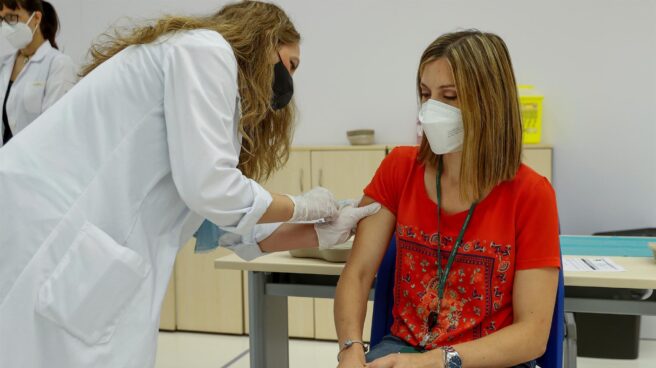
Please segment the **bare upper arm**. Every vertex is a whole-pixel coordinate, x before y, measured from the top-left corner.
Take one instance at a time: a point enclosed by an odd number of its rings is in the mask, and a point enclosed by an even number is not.
[[[353,273],[363,280],[368,282],[373,281],[373,278],[388,247],[395,225],[396,219],[394,214],[383,206],[380,211],[373,215],[363,219],[358,225],[352,251],[344,271],[344,273],[349,274]],[[372,198],[365,196],[360,203],[360,206],[364,206],[374,202]]]
[[[539,269],[520,270],[516,272],[513,288],[513,301],[514,323],[528,322],[536,326],[541,333],[540,337],[546,342],[549,334],[555,303],[559,274],[558,268],[537,268]]]

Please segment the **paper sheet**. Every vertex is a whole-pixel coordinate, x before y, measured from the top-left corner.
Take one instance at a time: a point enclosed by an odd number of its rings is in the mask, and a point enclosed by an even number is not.
[[[624,268],[613,261],[609,258],[605,257],[565,257],[563,261],[564,270],[568,272],[625,272]]]

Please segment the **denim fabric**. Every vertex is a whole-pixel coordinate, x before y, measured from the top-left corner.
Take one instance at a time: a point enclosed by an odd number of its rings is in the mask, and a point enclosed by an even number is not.
[[[414,349],[418,353],[420,352],[406,342],[392,335],[389,335],[384,337],[380,343],[371,348],[370,352],[366,356],[366,362],[369,363],[375,360],[391,354],[399,353],[402,350]],[[530,362],[518,365],[512,368],[534,368],[537,366],[535,361]]]
[[[395,354],[399,352],[404,348],[411,348],[411,346],[404,341],[392,335],[389,335],[384,337],[380,343],[373,347],[371,349],[366,355],[366,362],[369,363],[375,360],[391,354]]]

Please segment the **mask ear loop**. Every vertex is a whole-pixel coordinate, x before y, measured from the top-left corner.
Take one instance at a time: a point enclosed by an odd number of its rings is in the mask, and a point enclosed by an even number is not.
[[[36,25],[34,29],[32,31],[32,41],[30,41],[30,43],[34,40],[34,36],[36,32],[40,25],[40,20]],[[22,52],[22,50],[19,50],[19,51],[25,58],[25,62],[26,64],[33,55],[27,55]],[[37,12],[33,12],[32,14],[25,24],[29,29],[29,24],[33,18],[36,13]]]
[[[29,28],[29,24],[33,18],[36,12],[33,12],[25,23]]]
[[[34,35],[39,27],[40,27],[40,20],[36,25],[33,31],[32,32],[32,37],[34,37]],[[28,26],[29,28],[29,23],[32,19],[36,13],[37,12],[33,12],[32,14],[26,23]]]

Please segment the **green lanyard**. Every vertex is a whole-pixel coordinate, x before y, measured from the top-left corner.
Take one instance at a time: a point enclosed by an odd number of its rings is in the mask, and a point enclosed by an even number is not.
[[[438,239],[437,250],[438,284],[437,288],[438,296],[438,300],[437,311],[433,311],[429,314],[428,321],[428,329],[425,337],[420,345],[423,349],[432,330],[437,325],[439,312],[444,294],[447,280],[458,250],[461,245],[466,230],[472,217],[477,204],[476,201],[472,204],[451,252],[445,268],[442,267],[441,258],[441,206],[442,202],[441,183],[441,178],[443,170],[443,161],[440,155],[438,162],[438,166],[436,179],[437,199]]]

